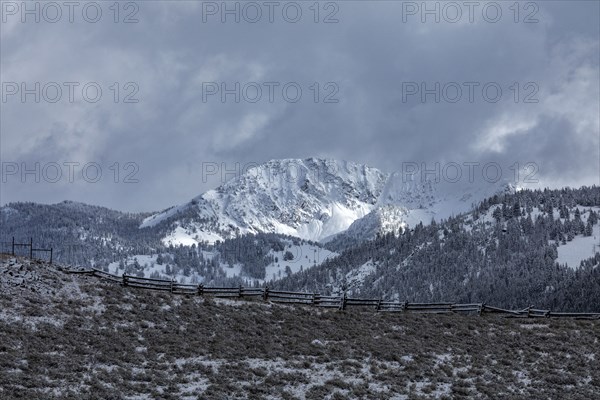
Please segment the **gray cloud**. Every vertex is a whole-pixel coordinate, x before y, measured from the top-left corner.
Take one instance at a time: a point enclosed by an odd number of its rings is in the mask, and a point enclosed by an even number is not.
[[[0,203],[21,200],[51,202],[72,199],[127,210],[156,210],[184,201],[220,183],[218,177],[203,178],[202,163],[215,162],[232,170],[236,164],[259,163],[275,158],[328,157],[363,162],[387,171],[398,170],[403,162],[466,162],[537,163],[542,186],[599,184],[599,4],[595,2],[538,2],[537,23],[515,23],[508,3],[502,3],[503,15],[499,23],[488,23],[476,12],[474,24],[463,17],[459,23],[420,21],[415,15],[402,22],[402,2],[337,2],[339,23],[314,23],[310,4],[302,1],[303,17],[299,23],[288,23],[275,13],[275,22],[221,23],[215,16],[202,23],[202,2],[139,2],[138,24],[114,23],[106,2],[101,22],[20,23],[11,15],[2,26],[2,82],[98,82],[104,94],[96,104],[77,98],[74,103],[21,102],[12,97],[2,105],[0,148],[1,162],[35,164],[79,162],[78,174],[85,163],[96,162],[102,169],[102,178],[93,184],[80,177],[71,182],[34,182],[22,183],[18,176],[6,176],[0,190]],[[265,90],[259,103],[220,101],[216,95],[203,102],[202,82],[280,82],[274,102],[268,102]],[[417,95],[403,99],[403,82],[425,83],[428,87],[450,83],[479,82],[473,103],[466,100],[436,103],[430,94],[423,103]],[[284,101],[280,89],[287,82],[297,82],[304,92],[298,104]],[[485,102],[480,89],[487,82],[495,82],[504,90],[498,103]],[[139,103],[123,103],[126,82],[137,83]],[[326,82],[336,82],[338,103],[322,103]],[[320,83],[320,102],[314,103],[310,85]],[[119,82],[119,102],[113,102],[112,83]],[[531,11],[521,2],[520,21]],[[531,93],[538,103],[522,102]],[[137,183],[122,182],[130,173]],[[321,9],[320,20],[331,11]],[[515,103],[515,81],[520,91]]]

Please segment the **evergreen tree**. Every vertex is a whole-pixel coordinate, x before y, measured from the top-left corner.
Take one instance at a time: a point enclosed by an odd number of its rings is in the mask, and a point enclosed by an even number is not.
[[[590,220],[588,218],[588,221],[585,227],[584,235],[590,237],[588,236],[592,236],[593,232],[593,226]]]
[[[492,214],[493,218],[498,222],[499,222],[502,220],[503,212],[502,214],[502,209],[499,207],[497,207]]]

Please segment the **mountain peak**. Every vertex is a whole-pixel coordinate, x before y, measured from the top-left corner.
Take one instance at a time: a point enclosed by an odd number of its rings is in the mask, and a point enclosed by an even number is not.
[[[295,236],[310,240],[318,240],[345,230],[355,220],[364,216],[374,208],[388,176],[377,169],[353,162],[316,158],[271,160],[263,164],[249,168],[246,172],[195,198],[189,203],[168,209],[143,221],[142,227],[151,226],[168,221],[172,224],[172,232],[164,241],[175,243],[185,240],[215,240],[227,238],[239,233],[273,232]],[[178,216],[184,212],[187,217],[192,215],[191,221],[179,221]]]
[[[429,223],[433,217],[438,219],[469,210],[473,204],[483,200],[482,196],[498,193],[497,185],[491,188],[454,186],[441,192],[438,184],[428,180],[423,181],[407,179],[398,173],[388,174],[367,165],[342,160],[313,158],[301,159],[275,159],[249,168],[242,174],[180,206],[176,206],[145,219],[141,228],[164,223],[169,224],[168,233],[163,242],[172,244],[222,240],[240,234],[265,232],[290,235],[309,240],[320,241],[347,230],[354,222],[370,214],[368,225],[371,232],[382,226],[387,230],[397,230],[419,222]],[[357,224],[354,230],[362,230],[366,224]]]

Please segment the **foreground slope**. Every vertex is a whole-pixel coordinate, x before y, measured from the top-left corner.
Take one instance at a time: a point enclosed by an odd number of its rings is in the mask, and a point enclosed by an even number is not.
[[[13,399],[131,399],[150,398],[173,399],[288,399],[521,398],[537,399],[548,398],[590,399],[600,396],[600,371],[597,367],[600,332],[597,321],[563,320],[526,320],[454,315],[448,316],[325,311],[302,307],[279,306],[260,302],[214,300],[127,289],[89,276],[67,275],[46,264],[0,256],[0,338],[0,398]]]

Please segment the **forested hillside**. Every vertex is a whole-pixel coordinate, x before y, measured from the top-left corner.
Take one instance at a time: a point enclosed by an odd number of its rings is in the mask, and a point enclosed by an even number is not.
[[[0,208],[0,235],[1,251],[10,253],[12,237],[19,243],[28,242],[32,237],[36,248],[54,248],[54,262],[98,268],[117,274],[127,274],[197,283],[202,282],[207,285],[261,284],[266,280],[276,279],[315,265],[334,253],[324,249],[317,243],[279,234],[244,235],[214,243],[202,242],[188,246],[165,244],[161,239],[166,234],[167,224],[140,228],[141,222],[150,214],[131,214],[79,203],[65,201],[59,204],[49,205],[33,203],[12,203]],[[28,255],[28,249],[17,247],[17,254]]]
[[[1,208],[0,217],[1,226],[0,237],[3,251],[10,250],[10,242],[14,236],[18,242],[34,238],[37,247],[54,247],[56,261],[77,264],[88,264],[93,263],[99,265],[117,260],[129,254],[145,254],[160,245],[155,231],[138,229],[141,222],[148,214],[131,214],[70,201],[66,201],[56,204],[50,205],[27,202],[19,203],[11,203]]]
[[[338,292],[345,289],[353,295],[415,301],[434,301],[485,302],[511,307],[520,307],[531,304],[554,309],[577,310],[600,310],[600,247],[574,247],[581,260],[568,266],[558,262],[560,253],[588,238],[599,245],[598,214],[600,207],[600,189],[596,187],[584,187],[580,189],[525,191],[490,198],[480,204],[474,212],[427,225],[420,224],[398,235],[390,234],[354,247],[321,266],[284,279],[275,283],[278,288]]]

